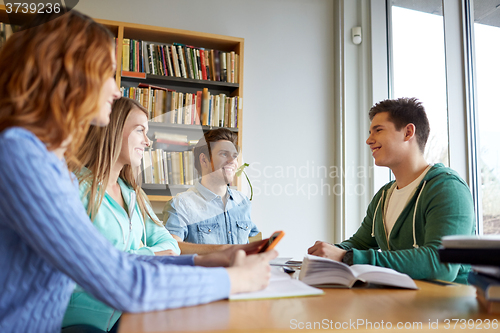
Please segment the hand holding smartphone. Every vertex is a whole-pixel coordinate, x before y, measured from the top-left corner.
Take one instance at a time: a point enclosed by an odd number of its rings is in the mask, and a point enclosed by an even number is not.
[[[274,248],[277,244],[283,237],[285,233],[282,231],[275,231],[269,239],[267,243],[264,243],[264,244],[260,250],[258,251],[259,253],[266,252]]]

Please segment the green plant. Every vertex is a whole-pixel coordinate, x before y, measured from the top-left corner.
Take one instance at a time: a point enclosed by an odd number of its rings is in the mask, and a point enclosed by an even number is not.
[[[245,163],[239,167],[236,172],[236,176],[239,177],[240,177],[242,173],[244,174],[247,180],[250,187],[251,193],[250,199],[249,200],[251,201],[253,197],[253,188],[249,178],[244,169],[250,165],[247,163]]]

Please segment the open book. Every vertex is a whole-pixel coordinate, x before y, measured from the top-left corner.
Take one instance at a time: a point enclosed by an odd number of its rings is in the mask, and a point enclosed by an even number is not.
[[[414,281],[408,275],[400,273],[392,269],[370,265],[355,265],[349,266],[343,263],[329,259],[311,255],[306,255],[303,261],[302,268],[298,279],[307,284],[324,287],[343,287],[352,288],[358,282],[365,284],[373,284],[412,289],[418,289]]]
[[[271,278],[268,287],[263,290],[255,292],[235,294],[229,297],[230,300],[243,300],[262,299],[281,298],[305,296],[321,295],[325,293],[320,289],[314,288],[298,280],[291,277],[282,271],[277,267],[271,267]]]

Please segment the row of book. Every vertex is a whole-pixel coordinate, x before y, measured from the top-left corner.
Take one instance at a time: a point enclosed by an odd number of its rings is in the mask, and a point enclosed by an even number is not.
[[[177,43],[171,45],[150,43],[145,41],[123,38],[122,63],[122,71],[139,72],[156,75],[179,77],[200,80],[207,80],[234,83],[239,83],[239,55],[233,51],[227,52]]]
[[[488,313],[493,313],[500,314],[500,235],[485,235],[481,236],[447,236],[442,238],[442,245],[439,249],[440,260],[444,262],[454,263],[471,264],[473,270],[469,273],[468,282],[476,288],[476,294],[478,302]]]
[[[179,92],[169,89],[140,83],[138,87],[121,87],[122,96],[128,97],[136,100],[148,110],[150,120],[156,122],[161,122],[175,124],[198,125],[235,128],[238,126],[238,112],[242,107],[242,99],[238,97],[230,97],[224,94],[212,95],[206,87],[201,91],[194,93],[189,93]]]
[[[194,185],[195,174],[194,163],[194,158],[193,151],[191,150],[176,152],[168,152],[160,148],[153,149],[147,148],[144,152],[143,163],[142,168],[143,166],[143,183],[148,184],[184,185]]]

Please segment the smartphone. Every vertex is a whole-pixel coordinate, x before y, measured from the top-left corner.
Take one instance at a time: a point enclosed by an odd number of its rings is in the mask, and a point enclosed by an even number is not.
[[[283,237],[285,233],[282,231],[275,231],[269,239],[267,243],[265,243],[263,247],[259,250],[259,253],[265,252],[270,250],[274,248],[277,244]]]

